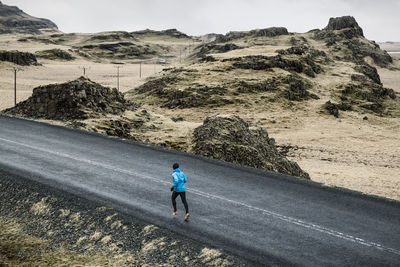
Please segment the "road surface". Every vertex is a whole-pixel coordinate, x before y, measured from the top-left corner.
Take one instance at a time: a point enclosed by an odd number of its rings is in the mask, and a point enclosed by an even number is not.
[[[0,116],[0,169],[8,169],[44,184],[63,189],[67,193],[75,194],[104,203],[156,224],[262,264],[317,266],[400,266],[400,202],[366,196],[345,190],[327,188],[314,183],[270,172],[265,172],[168,150],[30,121]],[[172,210],[170,202],[171,167],[174,162],[179,162],[188,179],[187,195],[191,216],[189,223],[183,222],[184,209],[178,197],[179,216],[172,217]]]

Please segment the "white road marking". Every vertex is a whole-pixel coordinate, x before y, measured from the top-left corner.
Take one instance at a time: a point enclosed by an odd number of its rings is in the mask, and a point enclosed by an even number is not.
[[[247,204],[222,197],[204,192],[192,188],[186,190],[188,191],[201,196],[211,199],[215,199],[224,201],[255,211],[261,212],[264,214],[283,221],[297,225],[323,233],[332,236],[370,247],[373,247],[379,250],[395,254],[400,256],[400,251],[389,247],[386,247],[378,243],[372,242],[347,234],[331,229],[312,223],[292,217],[283,215],[272,211],[252,206]],[[47,149],[29,145],[2,138],[0,138],[2,141],[14,144],[36,150],[55,155],[61,157],[71,159],[114,171],[152,181],[163,184],[170,185],[170,182],[165,181],[143,174],[141,174],[112,166],[94,161],[86,159],[77,158],[71,155]]]

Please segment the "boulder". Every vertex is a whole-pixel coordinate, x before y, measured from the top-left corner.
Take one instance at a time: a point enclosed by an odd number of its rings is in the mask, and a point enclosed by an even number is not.
[[[207,157],[221,160],[237,164],[263,169],[282,173],[307,179],[311,177],[299,167],[297,163],[290,161],[281,154],[280,154],[275,146],[275,140],[269,137],[267,131],[259,127],[252,127],[240,118],[236,116],[213,116],[205,119],[202,126],[197,127],[194,131],[194,153]]]

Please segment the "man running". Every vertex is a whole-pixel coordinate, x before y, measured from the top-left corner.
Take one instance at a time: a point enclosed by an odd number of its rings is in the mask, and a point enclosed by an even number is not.
[[[186,210],[185,221],[189,221],[189,214],[188,205],[186,200],[185,189],[185,185],[184,185],[187,181],[187,180],[183,172],[179,169],[179,164],[174,162],[173,167],[173,171],[172,175],[173,181],[173,187],[171,187],[171,191],[173,191],[171,199],[172,199],[172,202],[174,210],[173,214],[174,216],[178,214],[178,212],[176,206],[176,199],[179,195],[180,196]]]

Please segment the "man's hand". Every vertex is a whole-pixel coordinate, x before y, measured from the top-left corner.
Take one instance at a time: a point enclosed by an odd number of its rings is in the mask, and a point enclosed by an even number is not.
[[[174,186],[173,185],[170,189],[171,193],[174,189]]]

